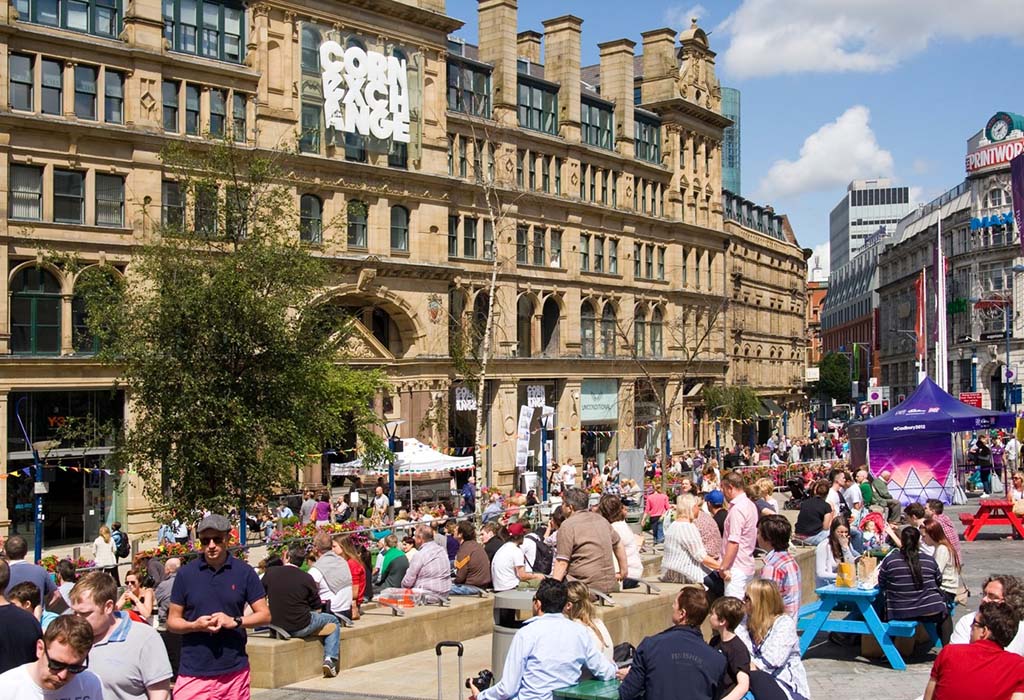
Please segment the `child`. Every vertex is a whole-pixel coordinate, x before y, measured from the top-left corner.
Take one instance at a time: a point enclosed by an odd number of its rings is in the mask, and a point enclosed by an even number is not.
[[[865,552],[881,548],[881,539],[877,529],[876,522],[872,519],[866,519],[861,522],[861,527],[863,535],[863,544]]]
[[[41,606],[40,590],[33,582],[23,582],[13,586],[8,590],[7,595],[9,602],[32,614],[40,621],[42,629],[45,631],[51,621],[59,617],[56,613],[44,610]]]
[[[722,700],[740,700],[747,695],[750,683],[750,654],[744,643],[735,635],[735,630],[742,620],[744,613],[744,603],[735,597],[723,597],[716,600],[710,608],[709,625],[714,633],[709,645],[719,650],[727,659],[726,683]]]

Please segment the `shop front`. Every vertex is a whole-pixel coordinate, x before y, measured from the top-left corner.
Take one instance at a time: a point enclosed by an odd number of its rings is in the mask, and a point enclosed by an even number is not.
[[[12,392],[8,398],[6,461],[7,484],[6,517],[10,519],[9,534],[22,534],[31,541],[35,532],[33,513],[34,474],[31,443],[40,448],[40,457],[44,464],[43,476],[47,491],[43,498],[44,547],[93,541],[100,526],[122,518],[124,507],[119,497],[119,476],[107,463],[114,436],[124,423],[124,394],[121,390],[66,392]]]
[[[618,407],[618,379],[583,379],[581,386],[581,455],[585,461],[592,459],[600,466],[617,456]]]

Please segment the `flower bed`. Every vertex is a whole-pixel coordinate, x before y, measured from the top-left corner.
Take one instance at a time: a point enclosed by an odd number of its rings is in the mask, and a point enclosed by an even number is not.
[[[268,546],[273,548],[282,545],[286,545],[296,540],[310,540],[321,531],[332,535],[337,534],[349,534],[353,544],[360,548],[370,548],[371,540],[367,529],[351,521],[339,524],[335,523],[318,526],[314,523],[302,525],[294,525],[272,532]]]
[[[89,569],[95,567],[95,561],[82,558],[74,559],[70,557],[59,558],[54,555],[49,555],[39,560],[38,564],[47,570],[50,574],[55,574],[59,563],[64,560],[71,561],[74,565],[76,569]]]

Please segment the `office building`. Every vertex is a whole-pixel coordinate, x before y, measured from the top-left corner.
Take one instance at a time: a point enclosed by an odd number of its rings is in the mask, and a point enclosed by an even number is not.
[[[847,191],[831,212],[829,225],[830,235],[830,270],[836,271],[852,259],[857,251],[864,247],[867,240],[882,228],[887,236],[894,234],[897,224],[901,218],[912,210],[914,206],[909,200],[909,188],[894,185],[887,179],[855,180],[848,186]]]

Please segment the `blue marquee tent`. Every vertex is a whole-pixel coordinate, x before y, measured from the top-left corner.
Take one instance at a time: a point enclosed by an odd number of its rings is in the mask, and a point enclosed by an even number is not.
[[[1014,414],[980,409],[965,404],[942,389],[930,378],[925,378],[915,391],[901,404],[881,415],[865,422],[868,438],[897,437],[912,435],[918,432],[938,432],[951,433],[995,429],[1015,429],[1016,421]]]

